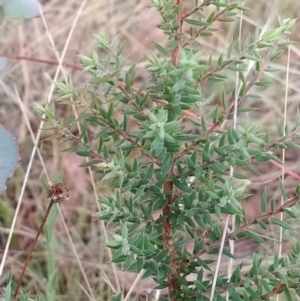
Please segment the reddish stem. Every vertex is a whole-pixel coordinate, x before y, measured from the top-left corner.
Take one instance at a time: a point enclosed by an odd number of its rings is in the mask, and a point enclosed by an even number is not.
[[[268,212],[247,222],[247,223],[237,228],[232,232],[226,235],[225,240],[226,241],[230,239],[231,237],[236,235],[241,232],[250,228],[250,226],[254,225],[258,223],[258,221],[264,221],[282,212],[284,212],[284,210],[293,206],[297,203],[299,202],[299,197],[298,195],[293,197],[288,200],[281,206],[276,209],[276,210]],[[201,256],[206,253],[210,250],[220,246],[221,242],[221,240],[219,240],[214,243],[208,244],[205,248],[191,256],[189,260],[192,261],[197,259]]]
[[[51,200],[48,207],[45,215],[41,225],[30,248],[27,258],[25,262],[20,276],[15,290],[14,297],[16,297],[17,296],[23,279],[25,274],[26,269],[32,256],[33,251],[40,235],[42,233],[43,229],[48,217],[51,210],[52,206],[54,203],[54,202],[55,201]]]
[[[164,192],[166,196],[167,200],[167,204],[163,209],[163,216],[168,217],[164,220],[163,224],[164,234],[163,232],[164,247],[169,250],[170,260],[170,265],[173,270],[172,274],[168,275],[167,280],[169,296],[171,301],[175,301],[175,297],[180,290],[180,287],[176,284],[176,280],[178,277],[178,269],[179,267],[175,260],[176,258],[176,251],[174,247],[174,243],[172,237],[172,227],[169,221],[169,216],[170,218],[172,212],[170,208],[174,201],[173,194],[173,181],[167,181],[164,185]],[[176,6],[180,6],[178,14],[178,23],[180,27],[178,31],[174,33],[175,35],[175,39],[179,41],[178,45],[175,48],[172,53],[172,64],[177,67],[179,63],[179,52],[181,45],[181,36],[183,24],[183,0],[176,0]],[[170,172],[170,176],[173,172],[173,168]]]

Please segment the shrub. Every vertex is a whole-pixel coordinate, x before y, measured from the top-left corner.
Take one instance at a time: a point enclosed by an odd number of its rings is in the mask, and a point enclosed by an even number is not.
[[[291,209],[298,201],[298,192],[288,200],[282,182],[280,187],[284,202],[278,208],[272,200],[270,211],[266,211],[267,194],[261,196],[261,216],[254,220],[248,220],[240,202],[247,198],[246,183],[251,173],[257,174],[254,163],[264,163],[272,160],[282,163],[273,150],[300,147],[292,140],[297,134],[299,120],[297,116],[294,129],[288,131],[283,122],[279,124],[279,137],[271,141],[269,135],[257,125],[242,123],[237,127],[236,119],[252,109],[241,105],[249,98],[259,98],[253,87],[264,87],[270,84],[265,74],[274,70],[268,65],[280,56],[289,43],[287,37],[288,31],[295,21],[290,19],[278,20],[278,26],[262,34],[258,28],[243,41],[239,38],[233,40],[223,54],[205,59],[195,41],[199,38],[205,39],[214,35],[218,28],[214,27],[217,21],[230,22],[239,19],[239,12],[248,9],[238,1],[221,2],[208,0],[195,4],[187,13],[183,10],[183,1],[152,0],[152,8],[160,14],[163,20],[159,27],[168,38],[167,47],[154,43],[161,56],[149,54],[149,65],[147,70],[152,78],[138,87],[135,83],[135,64],[126,71],[118,38],[111,40],[104,34],[95,35],[96,48],[90,56],[80,56],[84,71],[92,78],[81,87],[74,87],[71,80],[57,84],[61,103],[70,103],[82,112],[77,116],[70,112],[69,117],[63,120],[56,115],[55,111],[58,104],[44,107],[37,105],[38,113],[45,114],[48,122],[65,141],[71,141],[72,145],[68,150],[89,159],[82,167],[91,167],[94,172],[102,175],[100,187],[109,187],[101,195],[99,218],[117,227],[117,231],[111,234],[107,246],[114,250],[112,262],[122,263],[125,271],[144,271],[144,277],[153,277],[159,290],[167,288],[169,299],[160,295],[160,300],[224,300],[226,296],[231,300],[267,300],[283,292],[288,300],[293,300],[292,290],[298,292],[299,288],[297,268],[299,264],[300,245],[295,245],[288,256],[283,257],[280,251],[276,252],[271,263],[263,266],[263,258],[255,255],[248,276],[241,275],[241,265],[236,265],[233,271],[224,277],[218,274],[221,254],[234,259],[234,248],[228,248],[225,242],[233,242],[246,237],[260,243],[266,242],[251,228],[254,224],[265,229],[269,220],[283,228],[291,229],[289,225],[275,215],[284,212],[296,219]],[[205,108],[209,98],[216,94],[222,101],[222,106],[218,105],[199,118],[190,114],[191,110],[197,107]],[[213,271],[212,279],[203,279],[204,270]],[[195,247],[190,253],[185,246],[192,239]],[[203,258],[203,254],[219,254],[216,258],[207,260]],[[207,82],[213,83],[218,89],[206,91]],[[157,219],[152,218],[155,211],[162,212]],[[80,127],[79,135],[73,129],[76,124]],[[183,31],[183,24],[190,26],[189,31]],[[202,11],[208,7],[211,9],[209,15]],[[115,300],[122,300],[120,294],[115,296]]]

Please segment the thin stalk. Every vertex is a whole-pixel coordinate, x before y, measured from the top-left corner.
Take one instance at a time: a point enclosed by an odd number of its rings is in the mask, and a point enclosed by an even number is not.
[[[287,114],[288,94],[289,72],[290,62],[290,47],[288,47],[288,54],[287,65],[286,78],[285,97],[284,106],[283,131],[283,137],[287,136],[286,130],[287,118]],[[281,176],[283,187],[285,183],[285,157],[286,153],[284,148],[282,151],[282,171]],[[279,258],[282,257],[282,253],[283,243],[282,245],[283,239],[283,229],[284,228],[280,227],[279,239],[278,252]],[[283,195],[281,197],[281,207],[285,202]],[[280,215],[280,220],[283,221],[283,212],[281,212]],[[276,297],[276,301],[279,301],[280,298],[279,293]]]
[[[175,301],[174,296],[173,298],[174,293],[178,293],[180,290],[180,286],[176,282],[178,275],[178,264],[175,260],[176,256],[176,252],[174,247],[174,243],[172,237],[172,226],[170,223],[169,218],[172,213],[170,207],[174,203],[173,190],[173,182],[169,180],[164,184],[163,189],[167,199],[167,203],[162,211],[163,216],[167,217],[163,223],[163,235],[164,247],[169,250],[170,260],[170,265],[173,270],[172,274],[168,275],[167,280],[168,291],[169,295],[170,301]],[[179,8],[177,17],[179,28],[175,33],[175,38],[178,42],[178,45],[173,49],[172,54],[171,60],[172,64],[176,67],[179,63],[179,52],[181,45],[181,35],[183,28],[183,0],[176,0],[176,4]],[[156,298],[160,296],[160,292],[156,293]],[[169,175],[173,174],[173,166],[172,168]],[[173,164],[174,166],[174,157],[173,159]]]
[[[15,298],[18,294],[22,281],[23,280],[26,269],[32,256],[33,251],[40,235],[42,233],[43,229],[48,217],[52,207],[54,203],[54,200],[51,199],[48,207],[42,222],[40,227],[31,246],[26,260],[24,265],[19,279],[15,290],[14,296]]]

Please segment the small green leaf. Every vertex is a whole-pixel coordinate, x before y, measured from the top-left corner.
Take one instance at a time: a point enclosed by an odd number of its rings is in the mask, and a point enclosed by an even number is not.
[[[295,143],[296,142],[290,141],[285,141],[284,144],[288,147],[290,147],[297,150],[300,150],[300,145]]]
[[[281,193],[281,195],[284,201],[287,201],[288,198],[287,195],[284,185],[281,179],[279,179],[279,185]]]
[[[283,212],[286,212],[290,217],[294,218],[298,218],[297,212],[296,214],[292,209],[288,208],[287,208],[283,210],[285,211]]]
[[[201,27],[204,26],[208,26],[210,23],[197,20],[193,19],[185,19],[184,21],[189,24]]]
[[[170,52],[166,49],[157,43],[154,43],[155,48],[165,56],[167,56],[167,58],[170,54]]]
[[[198,139],[199,139],[199,135],[188,134],[186,135],[181,134],[179,135],[175,135],[174,138],[175,140],[182,141],[194,141]]]
[[[250,287],[248,287],[244,289],[249,293],[250,297],[251,295],[251,300],[260,300],[260,295],[256,292]]]
[[[270,206],[271,204],[271,212],[274,213],[276,207],[276,203],[274,199],[272,199],[271,202]]]
[[[300,185],[297,185],[296,189],[296,193],[299,199],[300,195]]]
[[[161,170],[163,174],[168,174],[172,168],[173,164],[173,162],[172,158],[170,154],[167,154],[165,158],[162,163]]]
[[[187,183],[183,183],[181,182],[175,178],[172,179],[172,180],[175,186],[180,190],[184,192],[191,193],[192,191],[192,189],[185,184]]]
[[[109,248],[115,249],[119,249],[119,248],[122,244],[122,242],[118,241],[111,241],[107,242],[106,246]]]
[[[261,201],[261,212],[263,215],[266,211],[267,199],[267,194],[266,189],[265,189],[262,196]]]
[[[107,114],[107,118],[110,122],[112,117],[114,106],[113,102],[112,101],[111,103],[108,110]]]
[[[10,282],[6,285],[5,296],[5,301],[11,301],[11,281],[8,281]]]
[[[227,249],[225,247],[223,250],[223,254],[230,258],[235,259],[237,258]]]
[[[291,226],[286,223],[275,217],[272,217],[272,221],[279,226],[285,229],[292,231],[294,231],[294,230]]]
[[[242,234],[258,243],[262,244],[266,243],[264,239],[263,239],[259,236],[253,232],[249,230],[245,230],[240,233],[241,234]]]
[[[118,250],[118,251],[114,253],[111,261],[116,263],[125,262],[126,258],[127,260],[127,255],[124,255],[120,253],[122,252]]]
[[[204,221],[203,217],[199,214],[195,214],[194,218],[197,223],[202,229],[206,229],[207,225]]]
[[[89,157],[91,156],[91,153],[88,151],[77,151],[76,153],[78,156]]]
[[[239,282],[241,279],[241,270],[242,264],[241,264],[237,265],[237,266],[231,276],[230,281],[230,282],[234,283],[235,282]]]
[[[260,283],[263,287],[268,293],[272,293],[272,291],[273,287],[270,285],[269,284],[266,280],[262,279],[260,279]]]
[[[201,127],[203,132],[206,132],[207,130],[206,121],[204,115],[202,115],[201,118]]]
[[[274,61],[280,57],[282,56],[280,55],[282,55],[284,51],[282,50],[278,51],[275,52],[275,53],[271,55],[270,60],[271,62]]]
[[[215,15],[217,13],[213,12],[212,12],[207,19],[207,22],[210,24],[214,21]]]
[[[295,300],[293,296],[292,296],[289,288],[287,287],[285,287],[284,291],[286,298],[287,301],[294,301]]]
[[[269,230],[269,229],[268,225],[264,222],[260,220],[257,220],[257,224],[263,229],[265,230]]]

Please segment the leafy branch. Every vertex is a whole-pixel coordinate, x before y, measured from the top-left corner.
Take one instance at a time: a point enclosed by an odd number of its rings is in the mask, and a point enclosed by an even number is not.
[[[223,114],[222,118],[219,118],[217,122],[212,125],[202,136],[201,138],[193,143],[188,147],[180,153],[176,155],[175,160],[179,159],[193,150],[201,143],[202,139],[207,137],[215,131],[222,123],[233,111],[234,107],[234,103],[232,103],[228,110]],[[243,84],[240,89],[239,94],[239,95],[243,95],[242,96],[238,98],[238,104],[239,104],[246,98],[249,91],[259,79],[264,70],[264,68],[268,62],[268,60],[272,54],[273,53],[273,49],[271,49],[266,56],[262,64],[260,69],[252,78],[248,83],[243,83]]]
[[[90,79],[83,89],[73,87],[72,82],[56,84],[64,102],[72,100],[72,104],[80,106],[83,112],[76,121],[62,121],[56,116],[54,108],[38,108],[58,130],[64,140],[71,140],[77,144],[68,150],[78,150],[77,155],[94,158],[82,166],[94,166],[102,176],[102,181],[107,181],[112,189],[111,194],[101,198],[101,211],[99,218],[115,225],[108,247],[114,249],[113,262],[122,262],[125,270],[144,271],[144,277],[152,277],[158,285],[158,289],[168,288],[169,300],[180,300],[184,299],[196,301],[196,296],[208,293],[209,283],[205,288],[202,279],[202,267],[209,270],[214,260],[207,262],[200,257],[206,253],[212,253],[220,247],[222,234],[221,213],[236,215],[239,220],[235,231],[226,235],[225,240],[233,240],[243,236],[263,243],[263,239],[248,229],[253,225],[265,226],[264,222],[270,218],[283,228],[288,226],[276,218],[276,214],[286,211],[298,202],[298,196],[287,200],[283,205],[247,222],[239,201],[246,198],[245,187],[228,178],[228,165],[237,168],[241,167],[255,173],[252,161],[280,161],[275,155],[266,153],[273,147],[299,147],[296,143],[287,141],[289,135],[282,135],[273,143],[269,144],[268,137],[253,126],[241,126],[238,131],[230,127],[220,130],[220,125],[231,117],[234,107],[233,103],[220,115],[215,107],[207,116],[198,117],[190,111],[200,103],[206,105],[202,92],[208,79],[217,84],[227,78],[222,73],[223,69],[237,72],[242,83],[237,92],[233,86],[232,91],[238,96],[238,104],[244,101],[254,85],[264,86],[265,82],[260,79],[269,62],[279,57],[282,52],[276,51],[281,39],[285,38],[294,21],[289,19],[280,21],[277,27],[268,31],[259,39],[259,32],[254,33],[254,43],[248,37],[243,44],[239,41],[230,43],[226,55],[219,56],[216,66],[212,66],[211,59],[204,63],[201,52],[193,43],[200,35],[204,38],[213,34],[212,24],[217,21],[231,21],[238,11],[244,9],[235,1],[224,2],[203,1],[188,12],[183,12],[183,0],[168,1],[153,0],[152,7],[162,16],[162,23],[158,26],[169,38],[166,46],[154,44],[162,58],[153,54],[149,56],[149,65],[147,69],[152,79],[142,84],[139,88],[135,87],[135,63],[127,70],[122,63],[122,47],[118,47],[117,39],[109,40],[106,34],[95,36],[97,48],[90,56],[81,56],[83,70],[89,73]],[[216,8],[202,23],[200,13],[195,20],[188,18],[210,4]],[[243,283],[231,279],[228,287],[233,300],[238,300],[238,291]],[[249,60],[255,62],[254,75],[249,79],[244,73],[244,67]],[[193,237],[195,247],[192,255],[186,251],[186,237]],[[186,131],[184,121],[191,122],[202,134]],[[74,123],[79,123],[82,130],[78,137],[70,132]],[[187,39],[183,29],[183,22],[199,28],[192,28]],[[198,280],[194,286],[186,278],[191,274],[196,274]],[[140,156],[127,160],[132,150],[138,150]],[[128,128],[128,121],[133,119],[137,125],[135,130]],[[228,279],[221,279],[219,287],[227,283]],[[278,285],[274,293],[286,288]],[[159,105],[147,107],[148,101]],[[158,211],[162,214],[155,220],[154,215]],[[232,177],[245,177],[237,172]],[[285,195],[284,188],[281,184],[281,193]],[[117,295],[115,300],[121,300],[121,295]],[[232,56],[233,46],[237,54]],[[190,176],[196,179],[191,183]],[[252,278],[259,276],[257,271]],[[224,91],[223,100],[227,97]],[[249,109],[243,108],[240,113]]]
[[[212,1],[213,0],[204,0],[202,3],[197,6],[196,6],[191,10],[190,11],[185,13],[182,18],[185,19],[189,17],[197,12],[206,6],[210,5]]]
[[[289,199],[282,205],[276,209],[260,216],[235,229],[235,230],[230,233],[226,235],[225,240],[230,240],[230,239],[243,231],[247,230],[250,227],[256,224],[259,224],[260,221],[264,221],[269,219],[274,216],[282,212],[285,212],[286,209],[290,208],[299,202],[299,196],[297,195]],[[190,257],[190,261],[196,260],[198,258],[209,251],[210,250],[220,246],[222,240],[218,240],[217,242],[206,245],[204,249],[194,254]]]
[[[203,26],[192,36],[186,41],[182,44],[182,46],[183,48],[193,43],[201,34],[201,33],[205,32],[206,28],[207,30],[211,24],[216,21],[221,17],[226,14],[227,10],[228,9],[224,9],[214,15],[212,15],[213,17],[209,20],[208,21],[209,24],[205,26]]]

